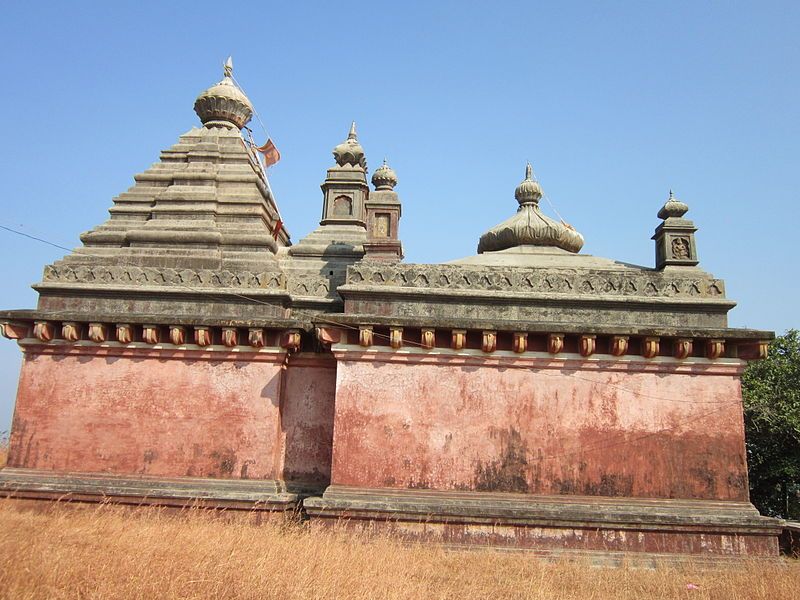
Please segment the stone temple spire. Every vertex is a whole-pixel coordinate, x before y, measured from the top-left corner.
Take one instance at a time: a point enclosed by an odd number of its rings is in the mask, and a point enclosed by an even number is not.
[[[514,216],[486,232],[479,240],[478,253],[498,251],[520,246],[535,246],[556,247],[574,253],[579,252],[583,245],[584,240],[580,233],[565,224],[557,222],[545,216],[539,208],[539,201],[543,194],[540,184],[534,179],[531,164],[527,163],[525,179],[516,187],[515,196],[520,205],[518,211]]]
[[[692,221],[683,217],[689,210],[688,205],[674,197],[672,190],[670,190],[668,199],[659,211],[657,217],[663,221],[657,228],[652,238],[656,244],[656,268],[660,270],[675,267],[694,267],[699,263],[695,240],[695,233],[697,229]]]
[[[338,166],[343,167],[347,165],[354,166],[359,166],[366,170],[367,166],[364,150],[358,140],[356,130],[356,124],[353,120],[348,136],[346,140],[333,149],[333,155]]]
[[[194,104],[194,109],[206,128],[221,127],[242,129],[250,120],[253,113],[253,106],[245,94],[234,83],[232,74],[233,68],[232,58],[228,57],[224,65],[223,76],[222,80],[199,95]]]

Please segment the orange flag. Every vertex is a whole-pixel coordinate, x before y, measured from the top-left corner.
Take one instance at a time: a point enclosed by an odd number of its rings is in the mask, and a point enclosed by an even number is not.
[[[267,168],[277,163],[281,157],[280,153],[270,138],[263,146],[256,148],[263,156],[266,169]]]

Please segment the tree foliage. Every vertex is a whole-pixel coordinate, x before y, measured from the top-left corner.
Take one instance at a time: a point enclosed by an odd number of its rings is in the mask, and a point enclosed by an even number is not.
[[[763,514],[800,521],[800,333],[796,330],[790,330],[771,343],[767,359],[749,364],[742,377],[747,450],[748,456],[751,500]]]

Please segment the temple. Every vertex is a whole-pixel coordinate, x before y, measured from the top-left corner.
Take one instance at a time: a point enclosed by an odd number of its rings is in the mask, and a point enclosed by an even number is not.
[[[569,225],[544,216],[539,205],[543,192],[529,164],[511,200],[513,182],[498,182],[498,221],[479,238],[476,255],[441,264],[406,264],[399,235],[401,211],[397,174],[385,162],[368,178],[367,159],[353,123],[322,183],[322,216],[319,227],[293,245],[255,147],[242,132],[254,112],[251,103],[234,81],[229,61],[220,82],[200,94],[193,106],[200,120],[113,201],[108,221],[81,235],[82,246],[43,270],[36,309],[0,311],[1,332],[24,352],[6,467],[0,473],[0,492],[14,498],[208,507],[304,515],[323,525],[338,522],[456,546],[475,544],[542,552],[634,553],[669,557],[776,557],[779,521],[760,516],[749,501],[740,375],[749,360],[764,358],[772,332],[728,328],[725,283],[700,268],[689,207],[671,194],[658,212],[654,268],[581,254],[584,238]]]

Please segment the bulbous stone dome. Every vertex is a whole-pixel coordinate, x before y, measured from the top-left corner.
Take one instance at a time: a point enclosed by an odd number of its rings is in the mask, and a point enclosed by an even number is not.
[[[557,222],[545,216],[540,209],[538,203],[543,193],[538,183],[533,179],[531,165],[527,164],[526,179],[516,188],[515,197],[521,205],[515,215],[486,232],[479,240],[478,253],[498,251],[519,246],[544,246],[557,247],[573,253],[579,252],[585,242],[582,235],[566,224]]]
[[[658,218],[665,219],[672,217],[682,217],[689,209],[688,205],[674,197],[672,190],[670,190],[668,199],[664,205],[659,211]]]
[[[392,190],[397,185],[398,181],[395,171],[390,167],[388,165],[385,159],[383,163],[374,173],[372,177],[372,182],[378,191],[387,190]]]
[[[367,168],[364,149],[358,141],[356,131],[356,125],[353,121],[350,131],[346,140],[333,149],[333,155],[338,165],[343,166],[347,165],[354,166],[359,166],[365,169]]]
[[[202,122],[206,127],[235,127],[241,130],[250,120],[253,113],[253,106],[247,97],[235,84],[232,79],[232,61],[230,56],[224,65],[224,78],[218,83],[201,93],[195,101],[194,109]]]

